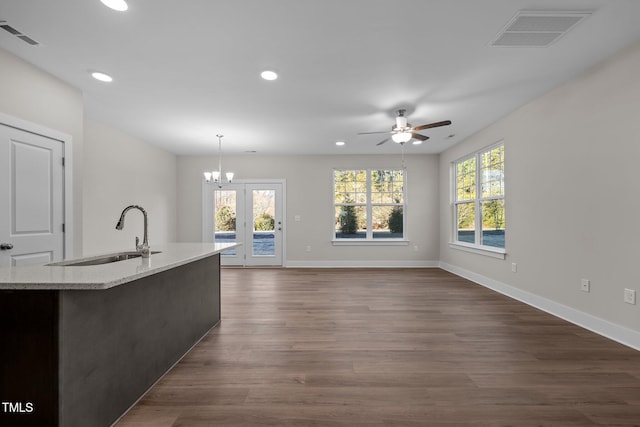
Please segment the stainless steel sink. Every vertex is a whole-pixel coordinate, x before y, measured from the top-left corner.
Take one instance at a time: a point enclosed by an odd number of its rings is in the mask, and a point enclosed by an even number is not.
[[[130,251],[132,252],[123,252],[101,256],[94,257],[75,260],[64,261],[47,264],[49,266],[91,266],[107,264],[141,257],[141,253]],[[152,254],[160,253],[160,251],[151,251]]]

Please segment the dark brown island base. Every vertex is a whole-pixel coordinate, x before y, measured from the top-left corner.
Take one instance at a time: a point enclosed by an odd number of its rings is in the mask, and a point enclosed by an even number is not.
[[[220,323],[220,252],[236,245],[202,244],[166,244],[148,259],[135,258],[95,265],[85,265],[98,257],[88,259],[59,265],[7,268],[0,269],[0,426],[110,426],[209,331]]]

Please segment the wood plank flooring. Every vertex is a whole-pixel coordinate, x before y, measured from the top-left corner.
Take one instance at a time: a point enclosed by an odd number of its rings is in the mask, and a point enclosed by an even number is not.
[[[118,423],[117,427],[251,426],[640,426],[640,352],[629,348],[489,290],[439,269],[222,269],[222,321]]]

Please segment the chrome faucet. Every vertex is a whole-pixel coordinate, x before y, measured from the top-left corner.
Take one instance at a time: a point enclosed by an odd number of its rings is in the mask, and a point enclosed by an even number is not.
[[[137,209],[141,211],[144,217],[144,229],[143,242],[140,246],[138,236],[135,240],[136,251],[142,255],[142,258],[148,258],[150,255],[150,248],[148,242],[148,220],[146,211],[141,207],[137,205],[130,205],[123,210],[115,228],[118,230],[122,230],[124,226],[124,221],[125,215],[129,210],[133,209]]]

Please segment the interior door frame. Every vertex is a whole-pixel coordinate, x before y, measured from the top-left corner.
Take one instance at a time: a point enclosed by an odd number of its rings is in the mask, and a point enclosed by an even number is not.
[[[74,239],[73,194],[73,160],[72,139],[71,135],[34,123],[0,112],[0,124],[22,131],[34,134],[61,142],[63,146],[64,166],[62,169],[64,181],[63,188],[63,219],[65,227],[63,234],[63,258],[68,259],[74,257]]]
[[[286,267],[286,243],[287,239],[286,214],[286,179],[240,179],[233,180],[233,184],[237,184],[245,186],[255,184],[277,184],[281,185],[282,226],[282,267]],[[209,196],[215,189],[216,184],[212,182],[207,182],[202,178],[202,242],[212,242],[213,230],[213,223],[207,220],[213,216],[213,208],[212,203],[206,202],[213,199]],[[246,266],[244,259],[241,266]],[[221,190],[226,186],[223,184]],[[248,249],[244,248],[245,252]]]

